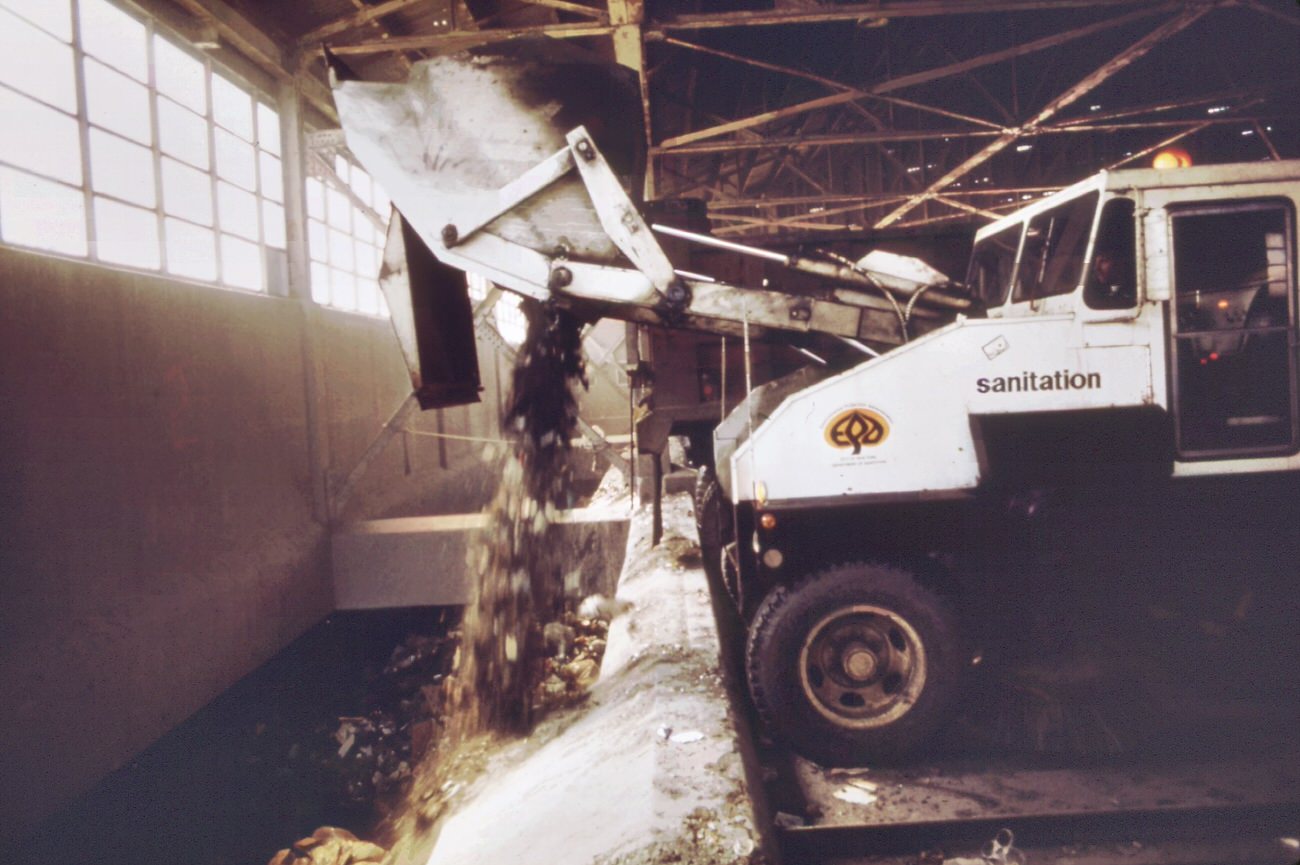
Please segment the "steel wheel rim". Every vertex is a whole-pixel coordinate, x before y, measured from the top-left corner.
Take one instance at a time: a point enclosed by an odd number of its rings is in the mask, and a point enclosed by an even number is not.
[[[819,620],[809,631],[803,642],[799,659],[800,682],[806,698],[820,714],[839,726],[862,729],[881,727],[895,722],[914,706],[925,687],[927,668],[924,646],[915,628],[895,612],[875,605],[859,604],[840,608]]]

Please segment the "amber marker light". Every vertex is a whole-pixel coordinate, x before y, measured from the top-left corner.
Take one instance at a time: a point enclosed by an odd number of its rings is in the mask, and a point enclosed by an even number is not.
[[[777,524],[777,520],[774,514],[766,512],[759,516],[759,525],[764,529],[769,531],[775,528]]]
[[[1152,162],[1152,167],[1156,169],[1169,169],[1190,167],[1193,163],[1190,153],[1182,148],[1175,147],[1165,149],[1156,154]]]

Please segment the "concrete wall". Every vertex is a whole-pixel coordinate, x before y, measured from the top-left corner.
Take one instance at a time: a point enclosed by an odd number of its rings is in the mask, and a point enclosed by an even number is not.
[[[0,779],[0,839],[18,834],[128,759],[333,610],[327,529],[313,518],[304,334],[314,335],[323,462],[334,479],[344,477],[410,388],[388,322],[303,307],[291,300],[220,290],[0,248],[0,636]],[[357,488],[344,514],[364,518],[477,509],[491,479],[479,463],[481,443],[410,436],[392,442]],[[444,411],[442,429],[456,435],[495,438],[497,359],[484,355],[484,404]],[[413,420],[417,429],[437,430],[437,415],[427,412]]]

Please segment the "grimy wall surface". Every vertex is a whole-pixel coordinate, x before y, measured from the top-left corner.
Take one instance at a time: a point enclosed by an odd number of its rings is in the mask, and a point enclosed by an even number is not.
[[[346,476],[410,387],[388,322],[304,306],[296,301],[194,285],[0,248],[0,685],[0,775],[8,791],[0,799],[0,839],[18,834],[123,763],[333,610],[327,526],[314,518],[307,405],[321,418],[319,460],[336,483]],[[477,510],[487,498],[493,476],[481,461],[483,442],[412,434],[393,439],[341,512],[355,519]],[[413,426],[472,439],[495,438],[500,384],[509,373],[495,353],[480,348],[485,400],[476,406],[417,414]],[[307,364],[314,359],[316,389],[309,394]],[[308,333],[315,352],[303,350]]]

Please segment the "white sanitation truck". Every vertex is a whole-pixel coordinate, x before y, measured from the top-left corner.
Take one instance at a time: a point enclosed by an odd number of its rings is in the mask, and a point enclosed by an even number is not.
[[[807,347],[813,339],[845,345],[853,360],[809,366],[756,387],[715,429],[695,502],[706,566],[736,600],[747,624],[747,673],[752,698],[771,735],[812,759],[836,764],[886,759],[912,751],[950,717],[973,645],[964,609],[999,589],[999,553],[1018,542],[1009,528],[1054,490],[1089,490],[1105,499],[1144,493],[1186,500],[1200,477],[1242,485],[1287,483],[1300,466],[1297,402],[1296,211],[1300,198],[1300,160],[1101,173],[979,229],[964,286],[888,254],[847,262],[757,252],[823,280],[815,286],[743,288],[678,269],[659,240],[668,234],[716,246],[717,241],[648,224],[605,159],[596,133],[574,123],[544,95],[534,65],[504,58],[440,58],[417,64],[406,84],[337,81],[335,93],[350,150],[391,196],[396,209],[384,284],[424,404],[467,391],[434,379],[462,374],[472,312],[450,269],[479,273],[506,289],[586,315],[699,331]],[[402,265],[430,254],[438,266]]]

